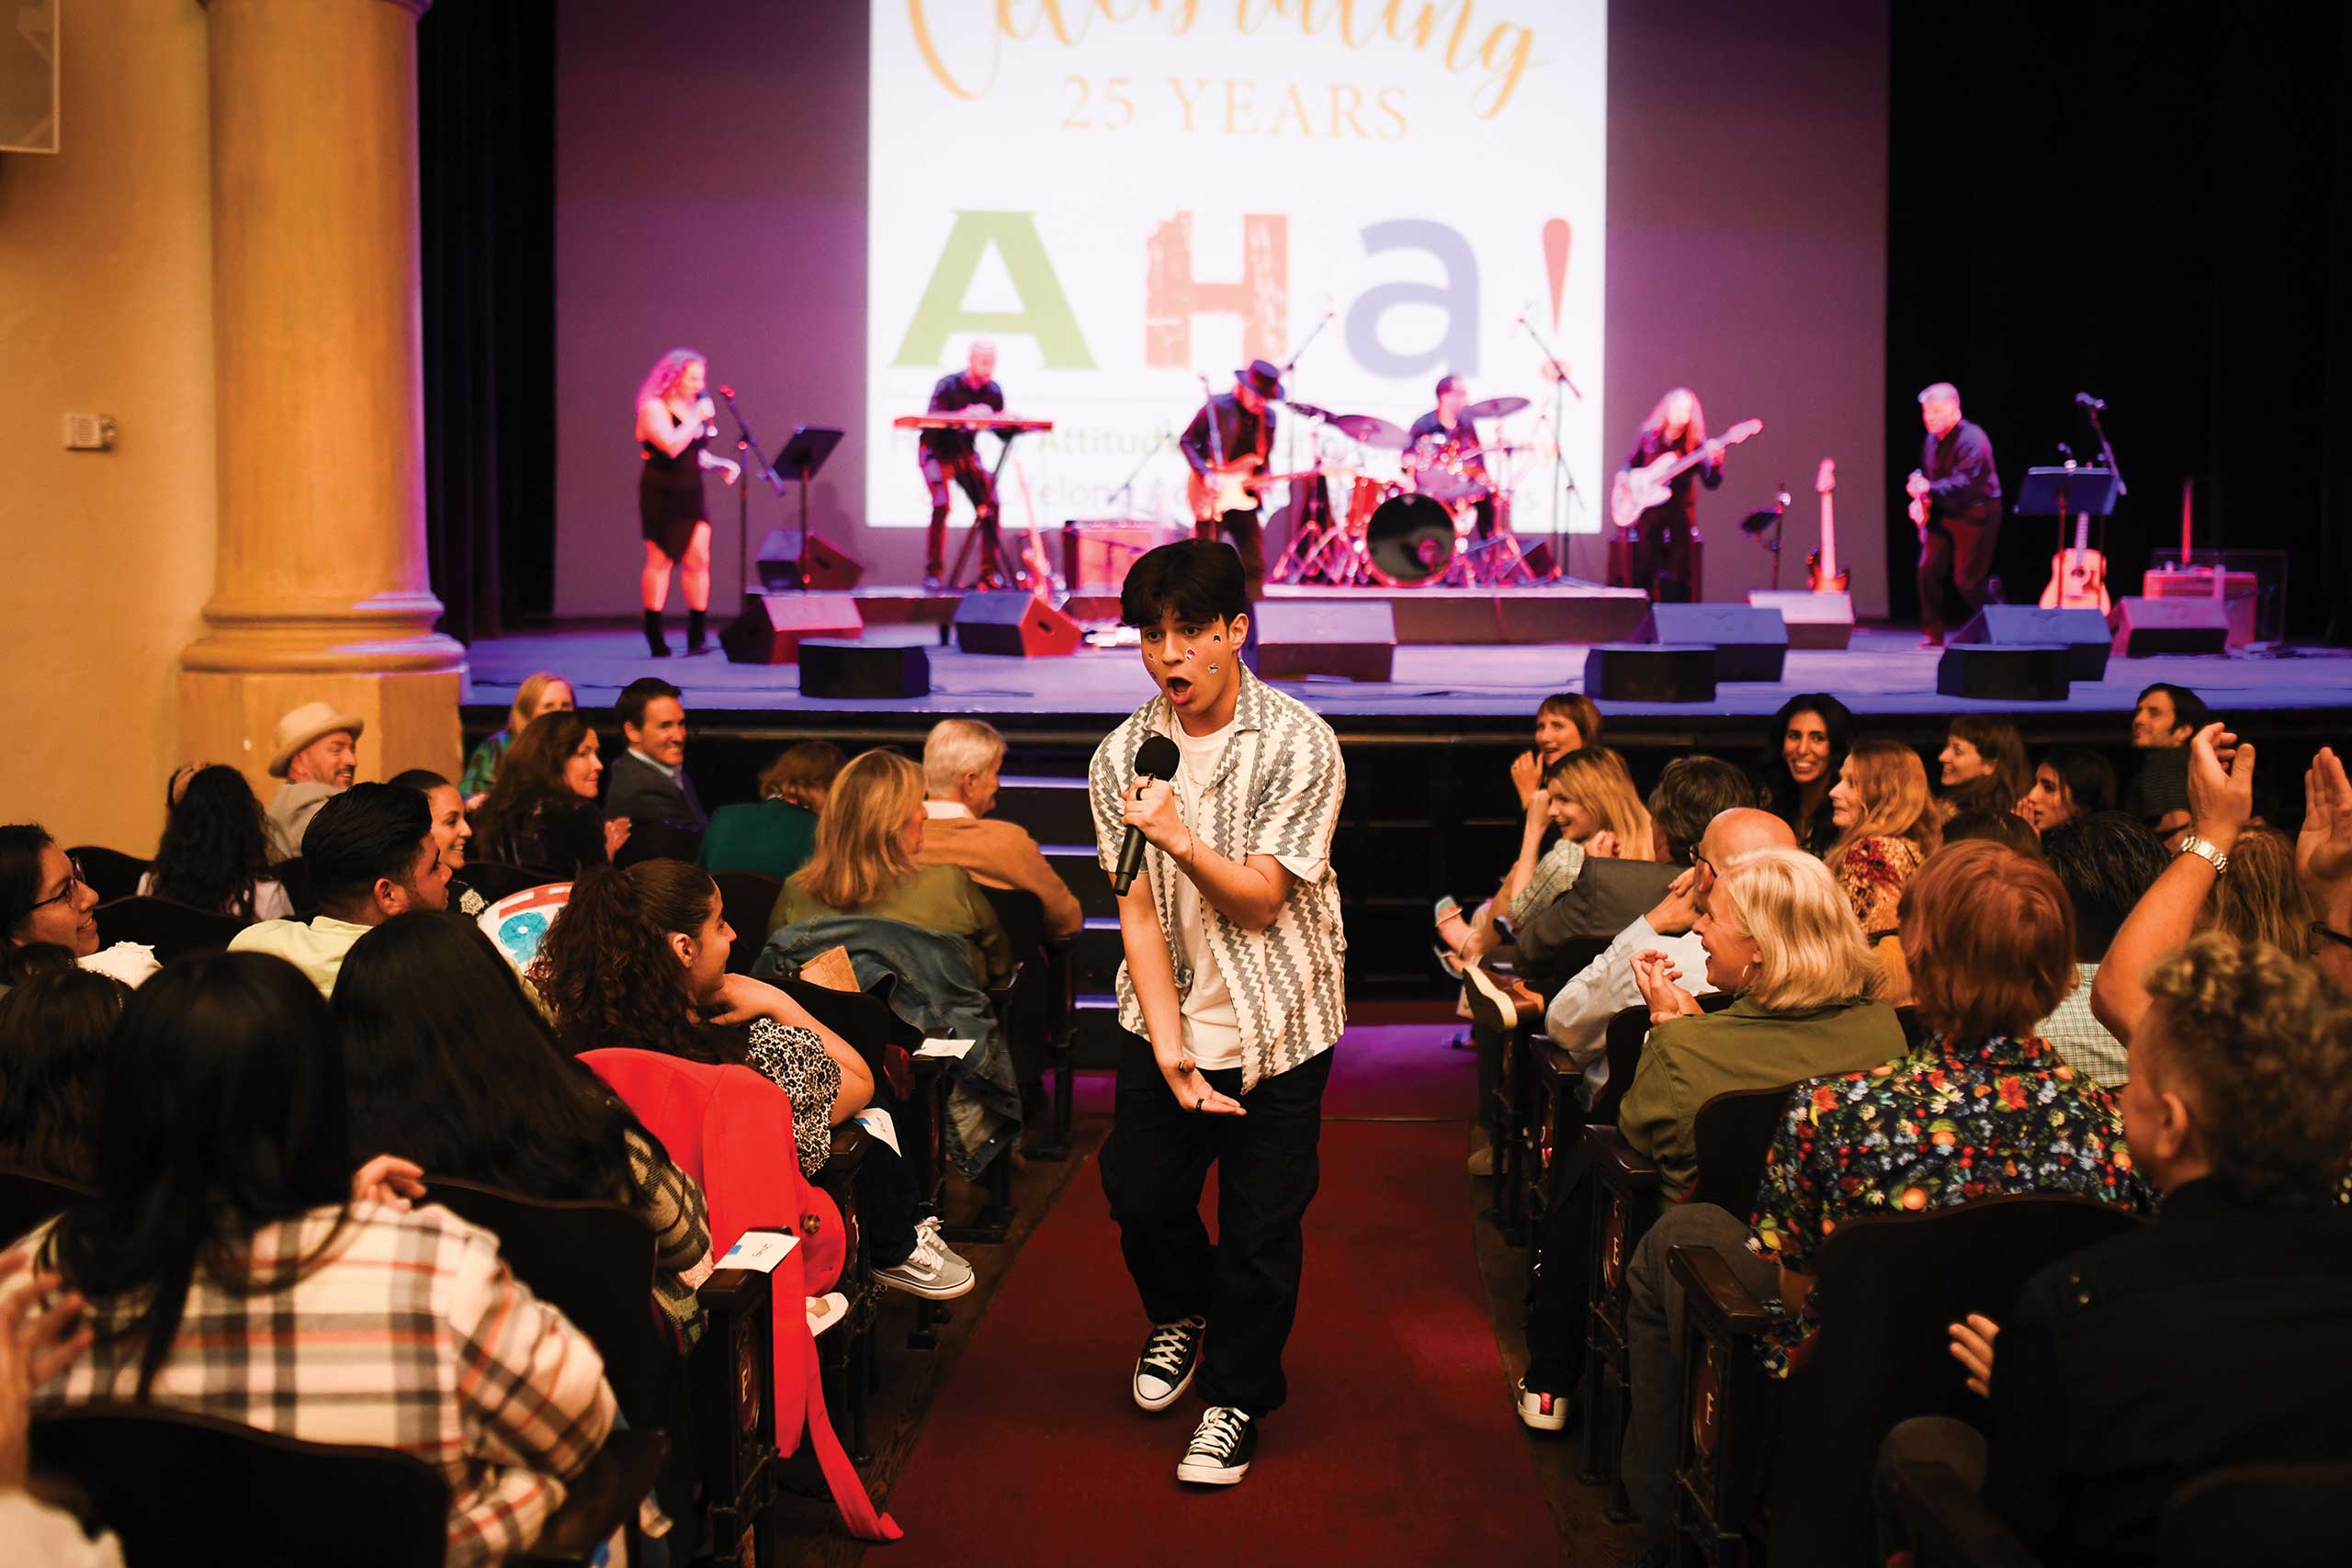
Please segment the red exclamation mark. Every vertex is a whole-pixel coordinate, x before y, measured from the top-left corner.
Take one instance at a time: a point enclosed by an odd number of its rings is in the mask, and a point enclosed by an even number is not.
[[[1555,333],[1559,329],[1566,274],[1570,252],[1571,229],[1567,220],[1555,217],[1544,221],[1542,234],[1550,299],[1552,329]]]

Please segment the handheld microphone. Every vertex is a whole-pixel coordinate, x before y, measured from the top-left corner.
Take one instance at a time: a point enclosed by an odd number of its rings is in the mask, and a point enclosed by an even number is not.
[[[1181,764],[1181,757],[1175,743],[1165,736],[1152,735],[1141,743],[1135,758],[1134,772],[1136,781],[1157,781],[1170,778]],[[1125,829],[1113,881],[1115,895],[1125,896],[1141,868],[1146,842],[1139,829],[1131,824]]]
[[[2074,399],[2077,405],[2095,412],[2103,412],[2106,406],[2105,400],[2095,398],[2086,392],[2078,392]]]

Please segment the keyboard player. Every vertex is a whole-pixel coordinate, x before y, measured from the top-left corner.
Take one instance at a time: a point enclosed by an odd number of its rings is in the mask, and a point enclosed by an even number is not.
[[[919,460],[932,502],[926,546],[925,589],[935,590],[942,586],[951,479],[963,490],[974,508],[974,526],[978,531],[982,569],[977,586],[983,590],[1005,587],[999,566],[998,508],[992,477],[978,456],[975,432],[967,428],[924,429],[919,440]],[[1005,409],[1004,392],[993,378],[998,347],[992,339],[977,338],[970,343],[966,367],[941,379],[933,388],[928,412],[951,413],[977,407],[1001,414]]]

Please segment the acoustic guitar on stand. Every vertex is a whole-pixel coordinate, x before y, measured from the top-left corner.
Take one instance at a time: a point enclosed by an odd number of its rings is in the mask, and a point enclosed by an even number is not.
[[[1815,483],[1820,507],[1820,548],[1807,557],[1807,587],[1813,592],[1847,592],[1850,574],[1839,566],[1837,552],[1833,502],[1835,485],[1835,459],[1824,457],[1818,468]]]
[[[1624,530],[1634,527],[1645,513],[1668,500],[1673,480],[1684,471],[1758,434],[1764,426],[1760,419],[1750,418],[1735,425],[1719,436],[1685,455],[1665,454],[1638,469],[1620,469],[1612,484],[1610,506],[1612,524]]]
[[[2052,557],[2052,578],[2039,600],[2041,608],[2090,608],[2106,615],[2112,611],[2111,596],[2106,581],[2106,563],[2103,553],[2088,547],[2090,513],[2077,511],[2074,547],[2059,550]]]

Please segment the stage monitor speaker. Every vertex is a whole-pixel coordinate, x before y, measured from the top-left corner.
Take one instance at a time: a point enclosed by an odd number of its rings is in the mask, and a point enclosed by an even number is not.
[[[769,530],[758,547],[753,563],[760,586],[771,590],[797,589],[804,548],[802,533],[797,529]],[[863,573],[863,564],[820,536],[809,536],[806,544],[809,590],[845,592],[855,586]]]
[[[1802,649],[1844,649],[1849,646],[1855,620],[1850,594],[1844,592],[1815,592],[1804,590],[1754,590],[1747,594],[1747,603],[1752,608],[1778,610],[1784,623],[1788,648]]]
[[[1686,703],[1713,701],[1716,690],[1718,649],[1711,645],[1676,645],[1654,643],[1600,643],[1589,651],[1585,671],[1584,694],[1598,700],[1623,702]]]
[[[2055,642],[2038,644],[1955,642],[1946,646],[1938,663],[1937,690],[1942,695],[2014,702],[2063,701],[2069,694],[2072,657],[2069,645]]]
[[[1385,682],[1391,679],[1396,637],[1393,605],[1388,601],[1376,599],[1308,600],[1284,598],[1262,600],[1251,605],[1249,634],[1242,659],[1262,680],[1297,680],[1315,675],[1337,676],[1355,681]]]
[[[1985,604],[1951,639],[1956,644],[2027,645],[2063,644],[2070,649],[2070,672],[2074,680],[2094,682],[2103,679],[2109,655],[2110,633],[2106,621],[2095,609],[2046,609],[2030,605]]]
[[[2209,597],[2190,599],[2159,599],[2128,596],[2114,601],[2112,653],[2133,658],[2158,655],[2219,655],[2226,651],[2230,629],[2225,607]]]
[[[922,645],[904,643],[870,643],[825,637],[808,637],[799,643],[800,694],[804,696],[845,699],[927,697],[931,690],[928,656]]]
[[[1718,651],[1713,678],[1719,682],[1780,682],[1790,640],[1787,628],[1779,611],[1723,603],[1655,603],[1630,641],[1674,645],[1711,645]]]
[[[820,637],[857,637],[863,632],[863,619],[854,600],[846,594],[786,591],[772,592],[754,590],[747,595],[743,614],[721,634],[721,644],[730,662],[771,665],[796,662],[799,643],[805,638]]]
[[[1081,640],[1079,625],[1069,616],[1033,593],[1016,591],[967,592],[957,605],[952,623],[957,645],[965,652],[1030,658],[1074,654]]]

